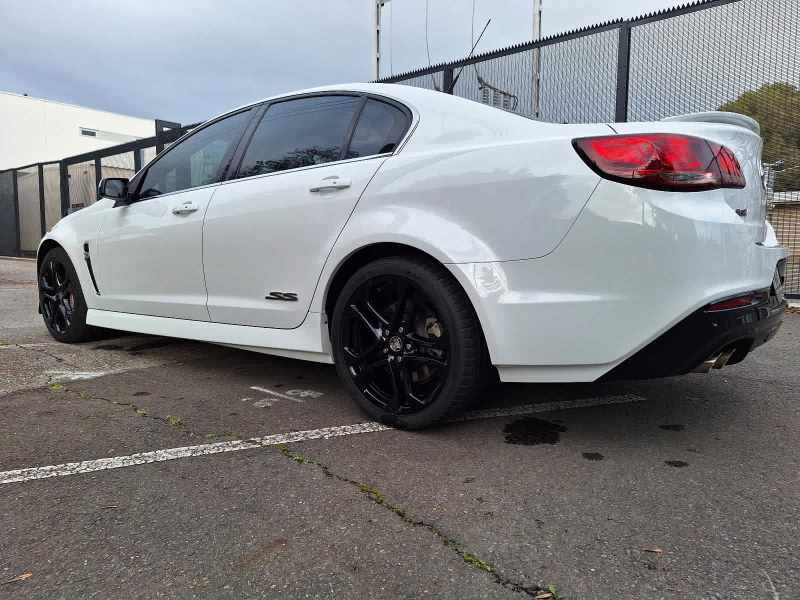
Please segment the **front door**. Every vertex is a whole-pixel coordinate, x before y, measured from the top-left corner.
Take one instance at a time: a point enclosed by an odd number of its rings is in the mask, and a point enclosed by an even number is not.
[[[251,115],[249,109],[218,120],[204,127],[169,149],[146,168],[145,172],[135,179],[132,204],[109,208],[103,218],[100,231],[91,254],[99,291],[98,308],[136,314],[208,321],[207,298],[202,261],[202,236],[204,215]]]

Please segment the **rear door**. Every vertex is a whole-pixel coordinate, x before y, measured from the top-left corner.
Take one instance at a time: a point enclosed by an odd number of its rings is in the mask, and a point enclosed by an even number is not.
[[[243,132],[252,115],[249,109],[218,120],[198,130],[169,149],[153,162],[132,184],[138,190],[131,204],[108,208],[102,219],[101,229],[91,254],[100,295],[97,299],[98,308],[136,314],[208,321],[207,298],[202,265],[202,237],[203,219],[209,202],[225,172]]]
[[[303,323],[325,261],[334,243],[371,178],[400,142],[410,123],[410,114],[403,107],[364,96],[337,93],[301,97],[273,102],[266,107],[248,145],[241,152],[240,164],[233,180],[219,187],[209,207],[204,225],[203,258],[208,296],[208,309],[212,321],[275,328],[294,328]]]

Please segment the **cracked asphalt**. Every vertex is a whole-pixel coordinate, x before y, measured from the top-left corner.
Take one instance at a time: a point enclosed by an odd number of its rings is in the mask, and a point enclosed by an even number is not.
[[[742,363],[718,372],[655,381],[576,385],[504,385],[488,392],[477,409],[510,409],[522,405],[561,402],[559,410],[473,419],[422,432],[382,431],[300,441],[0,485],[0,598],[527,598],[553,585],[559,599],[679,598],[790,600],[800,595],[800,315],[790,313],[777,337]],[[51,341],[36,312],[33,262],[0,260],[0,472],[163,450],[367,422],[344,393],[332,368],[181,340],[122,334],[70,347]]]

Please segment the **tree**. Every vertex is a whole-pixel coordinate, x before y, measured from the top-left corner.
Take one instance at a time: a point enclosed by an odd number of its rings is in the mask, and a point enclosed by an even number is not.
[[[785,161],[785,170],[777,174],[775,181],[775,192],[800,190],[800,90],[791,84],[778,82],[764,85],[758,89],[745,92],[736,99],[721,106],[720,110],[734,112],[750,116],[759,122],[761,129],[761,135],[764,140],[763,161],[769,163],[781,160]]]

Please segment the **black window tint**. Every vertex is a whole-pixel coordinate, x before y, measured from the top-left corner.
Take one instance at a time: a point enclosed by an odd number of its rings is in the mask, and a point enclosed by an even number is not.
[[[218,182],[222,163],[237,142],[250,116],[250,111],[244,111],[221,120],[204,128],[170,149],[149,168],[140,187],[139,197],[144,198]]]
[[[360,117],[347,153],[348,158],[352,158],[384,153],[393,151],[400,142],[408,127],[408,119],[404,112],[398,108],[385,102],[369,99]]]
[[[323,96],[286,101],[270,106],[254,134],[242,161],[238,176],[245,177],[335,161],[341,158],[349,129],[361,99],[357,97],[343,96]]]

